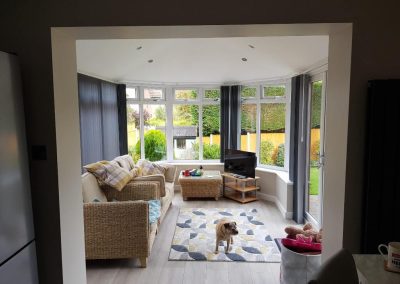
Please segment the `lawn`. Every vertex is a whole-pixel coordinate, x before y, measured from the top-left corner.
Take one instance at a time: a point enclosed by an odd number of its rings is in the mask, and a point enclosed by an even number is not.
[[[319,183],[319,169],[316,167],[311,167],[310,170],[310,195],[318,195]]]

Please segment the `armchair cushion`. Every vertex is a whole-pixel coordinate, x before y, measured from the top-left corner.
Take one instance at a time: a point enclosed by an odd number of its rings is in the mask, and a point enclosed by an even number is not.
[[[127,170],[119,166],[117,162],[113,161],[109,162],[110,161],[102,161],[94,163],[84,166],[87,171],[93,174],[97,179],[114,188],[120,192],[125,186],[132,178],[131,173]]]

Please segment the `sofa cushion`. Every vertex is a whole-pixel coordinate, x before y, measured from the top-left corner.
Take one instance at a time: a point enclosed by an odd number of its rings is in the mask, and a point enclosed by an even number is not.
[[[159,218],[161,214],[161,205],[160,200],[150,200],[148,201],[149,205],[149,223],[152,224],[156,222]]]
[[[92,202],[96,202],[97,199],[98,201],[99,202],[107,202],[107,199],[104,193],[99,186],[96,178],[93,174],[89,173],[86,173],[82,175],[82,186],[83,202],[85,203]]]
[[[169,164],[165,163],[161,163],[158,165],[160,165],[166,169],[165,174],[164,172],[165,179],[167,182],[174,183],[175,179],[176,171],[176,166],[174,165]]]
[[[134,167],[135,165],[133,160],[131,156],[129,155],[122,155],[124,156],[119,156],[114,159],[119,165],[121,167],[129,171],[131,171]]]
[[[113,161],[109,162],[110,161],[101,161],[95,163],[89,164],[84,167],[87,171],[91,173],[99,180],[119,191],[121,191],[125,186],[132,178],[131,173],[127,170],[119,166],[118,162]]]
[[[164,175],[165,171],[165,168],[155,163],[153,163],[147,160],[139,160],[136,165],[136,166],[140,168],[140,175],[145,176],[149,175],[160,174]]]

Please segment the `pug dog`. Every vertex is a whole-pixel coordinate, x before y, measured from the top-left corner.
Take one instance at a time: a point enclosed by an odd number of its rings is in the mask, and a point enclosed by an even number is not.
[[[231,236],[238,235],[237,223],[224,218],[219,221],[216,226],[216,246],[215,253],[216,255],[219,251],[219,242],[222,241],[226,241],[227,245],[225,249],[225,253],[229,252],[230,248],[230,244],[233,244],[233,237]]]

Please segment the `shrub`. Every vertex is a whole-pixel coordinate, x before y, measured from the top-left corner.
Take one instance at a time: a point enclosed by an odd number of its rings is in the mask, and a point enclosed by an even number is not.
[[[164,133],[160,130],[150,130],[145,133],[144,137],[145,149],[145,156],[147,160],[152,161],[158,161],[164,159],[166,154],[166,138]],[[135,146],[135,154],[140,153],[141,145],[139,140]]]
[[[214,144],[204,144],[203,147],[203,158],[211,160],[212,159],[219,159],[220,157],[220,145]]]
[[[216,144],[203,144],[203,159],[209,160],[214,159],[219,159],[220,157],[220,145]],[[195,159],[199,159],[199,142],[198,144],[197,142],[193,144],[193,148],[196,153]]]
[[[265,141],[261,141],[260,154],[260,163],[266,165],[274,165],[273,156],[274,146],[272,142],[267,140]]]
[[[136,146],[132,146],[134,145],[130,146],[129,145],[128,152],[132,157],[135,163],[140,159],[140,145],[139,148],[139,152],[136,152]]]
[[[275,163],[276,166],[280,167],[284,167],[284,161],[285,151],[284,144],[280,144],[278,147],[277,152]]]

